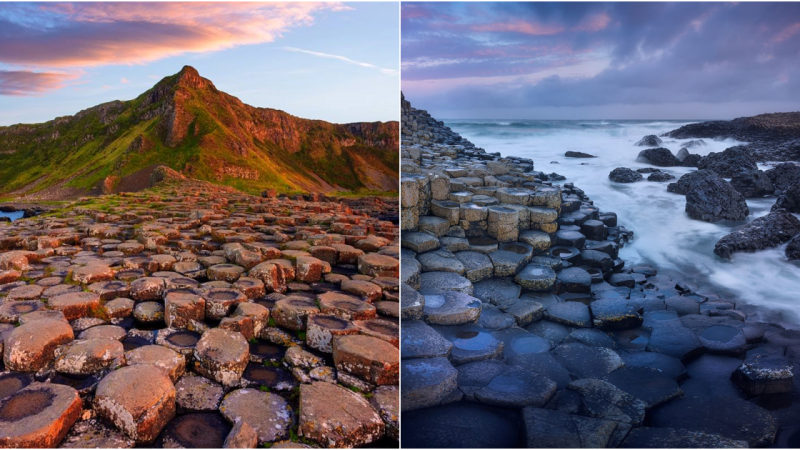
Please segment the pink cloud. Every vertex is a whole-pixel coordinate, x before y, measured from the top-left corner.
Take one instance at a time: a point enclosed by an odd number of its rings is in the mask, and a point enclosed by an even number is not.
[[[532,22],[516,21],[514,22],[500,22],[487,24],[475,25],[470,28],[474,31],[483,32],[513,32],[531,35],[554,35],[564,31],[564,27],[559,25],[545,25]]]
[[[76,75],[59,72],[37,72],[22,70],[17,71],[5,70],[0,70],[0,95],[19,96],[28,96],[40,94],[50,90],[57,89],[64,87],[66,81],[76,78]]]
[[[800,32],[800,21],[786,27],[772,39],[772,43],[780,43],[785,41],[789,39]]]
[[[607,13],[603,12],[603,13],[591,15],[576,25],[573,29],[575,31],[580,31],[595,32],[600,31],[606,28],[611,21],[611,17]]]
[[[0,61],[16,65],[65,68],[98,66],[112,64],[141,64],[180,54],[211,52],[243,45],[272,42],[292,28],[313,24],[315,13],[325,10],[337,11],[348,8],[338,3],[287,2],[283,3],[214,3],[174,2],[122,3],[100,2],[96,3],[54,3],[39,6],[58,19],[57,26],[43,28],[16,24],[3,35],[4,44],[0,49]]]

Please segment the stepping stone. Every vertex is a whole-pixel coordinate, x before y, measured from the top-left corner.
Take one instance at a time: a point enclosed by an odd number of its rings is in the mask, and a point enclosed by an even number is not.
[[[529,260],[529,255],[522,253],[522,254],[504,249],[499,249],[488,254],[494,268],[494,277],[500,277],[513,276],[517,274],[521,269]]]
[[[753,396],[773,394],[791,394],[793,390],[794,377],[792,363],[786,358],[780,355],[755,355],[748,358],[732,375],[731,380],[749,396]]]
[[[306,344],[310,347],[325,353],[332,353],[333,349],[333,340],[335,336],[358,334],[359,332],[358,328],[349,321],[333,315],[318,314],[310,316],[307,320],[306,337]]]
[[[659,353],[649,352],[638,352],[636,353],[622,353],[621,357],[626,366],[633,367],[653,369],[669,377],[675,381],[680,382],[687,376],[686,369],[681,361],[677,358]]]
[[[644,311],[643,318],[642,328],[649,330],[651,330],[662,322],[671,321],[674,323],[679,323],[678,315],[676,311],[664,310],[658,310],[654,311]]]
[[[530,291],[537,292],[545,292],[550,291],[554,287],[556,280],[556,274],[551,268],[534,264],[529,264],[518,273],[515,277],[515,282],[523,288]]]
[[[41,369],[53,360],[56,349],[61,345],[72,341],[74,337],[73,331],[69,324],[61,320],[43,319],[21,325],[4,337],[3,358],[6,369],[23,372],[35,372]]]
[[[94,283],[88,286],[89,291],[100,295],[101,300],[108,301],[121,297],[128,297],[130,294],[130,289],[127,283],[122,281],[115,280],[111,281],[105,281]]]
[[[132,316],[135,305],[134,301],[128,298],[116,298],[107,302],[104,305],[106,315],[110,319],[120,319],[130,317]]]
[[[668,321],[662,321],[653,327],[649,342],[647,346],[647,351],[662,353],[671,356],[675,357],[683,361],[695,357],[703,352],[703,346],[698,337],[689,329],[683,326],[680,322]]]
[[[749,448],[747,441],[729,439],[717,434],[671,428],[638,427],[631,430],[620,445],[619,448]]]
[[[548,353],[522,353],[511,356],[508,360],[509,367],[521,370],[531,376],[541,377],[549,379],[556,383],[558,389],[564,389],[572,380],[568,371],[554,358]]]
[[[160,369],[174,382],[181,378],[185,370],[186,363],[183,355],[166,347],[158,345],[146,345],[127,352],[125,355],[128,366],[145,365],[151,365]]]
[[[321,281],[323,270],[323,262],[315,257],[309,256],[301,256],[296,259],[296,274],[295,279],[300,282],[311,283]],[[374,268],[370,269],[377,274],[383,270],[391,270],[387,268]],[[390,261],[394,259],[389,257],[386,261],[393,266],[393,265],[398,264],[396,260]]]
[[[430,234],[422,232],[404,231],[401,235],[401,244],[403,248],[407,248],[417,253],[424,253],[439,248],[440,244],[438,239],[434,236]]]
[[[144,277],[132,281],[130,287],[130,294],[132,299],[139,301],[143,301],[160,300],[164,294],[165,288],[165,281],[163,278],[151,277]]]
[[[580,398],[579,411],[581,415],[639,426],[644,420],[646,404],[641,400],[605,381],[594,379],[582,379],[574,381],[568,385],[567,389],[577,392]]]
[[[169,423],[162,433],[157,444],[163,448],[222,448],[232,427],[217,413],[191,413],[177,417]]]
[[[531,377],[529,373],[513,369],[505,372],[495,377],[484,387],[475,391],[474,395],[476,399],[482,403],[495,406],[514,408],[518,408],[526,406],[544,407],[556,391],[556,383],[545,377]]]
[[[375,306],[353,295],[340,292],[331,291],[321,294],[317,297],[319,302],[319,309],[321,313],[333,315],[348,320],[368,320],[377,317],[377,311]]]
[[[193,325],[193,321],[198,322],[203,322],[205,318],[206,300],[200,296],[188,291],[180,290],[168,292],[165,297],[164,304],[164,317],[167,327],[183,329],[189,328]]]
[[[292,391],[297,385],[297,381],[289,371],[281,367],[267,367],[263,364],[249,363],[246,368],[242,380],[242,386],[253,387],[265,387],[273,391]]]
[[[474,397],[474,393],[487,385],[496,377],[500,375],[509,369],[507,365],[501,361],[495,360],[483,360],[459,365],[456,369],[458,373],[457,381],[458,387],[465,394],[465,398],[469,401],[476,401]]]
[[[747,348],[747,341],[745,336],[741,329],[733,327],[721,325],[716,325],[707,328],[698,334],[699,339],[706,351],[710,353],[725,354],[736,356],[745,352]]]
[[[541,254],[546,252],[550,249],[551,241],[550,236],[546,233],[542,231],[530,230],[525,230],[520,232],[519,241],[527,244],[531,246],[536,254]],[[533,219],[533,213],[532,215],[532,221]]]
[[[650,426],[658,428],[675,428],[720,435],[728,439],[746,441],[750,447],[767,446],[774,441],[777,431],[777,427],[775,419],[768,411],[748,401],[733,397],[712,396],[708,397],[686,397],[673,400],[651,411],[649,416]]]
[[[176,391],[176,404],[179,412],[192,412],[217,411],[225,392],[221,385],[201,376],[187,374],[181,377],[175,385]]]
[[[49,298],[48,302],[48,306],[52,309],[58,310],[62,312],[67,320],[74,320],[82,317],[86,317],[94,312],[99,310],[100,306],[100,295],[89,292],[76,292],[74,293],[69,293]]]
[[[134,307],[133,316],[140,323],[148,325],[153,325],[163,323],[164,319],[164,307],[161,302],[149,301],[139,303]]]
[[[485,329],[476,325],[463,325],[459,326],[438,327],[434,328],[453,344],[449,359],[455,365],[476,361],[488,359],[501,359],[503,355],[504,343],[498,339]]]
[[[361,334],[378,338],[390,343],[394,346],[399,348],[400,344],[399,340],[400,330],[400,326],[395,322],[382,319],[374,319],[376,320],[358,321],[354,321],[353,324]]]
[[[456,258],[454,254],[445,250],[438,250],[420,254],[416,257],[420,264],[423,272],[432,272],[437,271],[452,272],[461,275],[463,275],[465,271],[465,267],[460,260]]]
[[[223,288],[213,288],[204,292],[202,296],[205,300],[205,317],[212,320],[220,320],[230,315],[237,305],[248,300],[246,296],[238,290]]]
[[[577,342],[585,345],[589,347],[603,347],[611,349],[616,349],[616,344],[612,338],[608,336],[608,334],[596,329],[591,329],[581,328],[573,331],[565,338],[564,343]]]
[[[124,367],[112,372],[101,380],[97,387],[93,403],[97,415],[113,425],[141,445],[152,443],[164,427],[175,415],[175,389],[169,378],[158,368],[148,365]]]
[[[482,300],[483,302],[495,305],[504,305],[509,304],[516,300],[520,297],[521,290],[520,286],[516,284],[511,280],[506,277],[501,279],[490,279],[475,284],[474,289],[474,296]]]
[[[108,266],[100,264],[92,264],[75,269],[72,274],[72,279],[75,281],[85,285],[91,284],[96,282],[112,280],[114,277],[114,271]]]
[[[21,320],[23,316],[40,311],[45,310],[46,304],[39,300],[30,300],[28,301],[8,301],[0,304],[0,323],[15,324]]]
[[[514,316],[517,326],[524,327],[536,321],[541,320],[544,315],[544,308],[542,304],[536,301],[525,298],[521,298],[504,304],[501,306],[501,310]]]
[[[164,346],[186,356],[192,355],[197,343],[202,336],[198,333],[193,331],[167,328],[158,332],[155,341],[156,344]],[[144,345],[152,344],[151,340]]]
[[[290,330],[304,330],[306,327],[306,323],[308,316],[318,313],[320,311],[315,301],[306,298],[298,297],[290,297],[277,301],[271,311],[271,316],[275,321],[277,325]]]
[[[206,331],[196,345],[194,350],[195,370],[200,374],[220,383],[224,386],[229,387],[236,385],[240,379],[249,360],[249,345],[243,336],[237,332],[217,328]]]
[[[477,324],[478,325],[488,330],[502,330],[514,326],[516,322],[513,315],[502,312],[499,308],[491,304],[484,303],[482,309],[480,317]]]
[[[349,373],[364,380],[378,385],[397,384],[399,373],[399,355],[396,347],[387,342],[377,338],[361,335],[352,335],[350,336],[337,336],[333,342],[333,359],[337,370]]]
[[[572,329],[564,325],[546,320],[535,322],[525,328],[525,329],[533,334],[549,340],[553,345],[557,345],[563,342],[566,337],[571,333]]]
[[[244,294],[247,297],[251,299],[262,297],[266,294],[264,283],[262,281],[255,278],[244,277],[240,277],[237,281],[233,283],[233,288],[238,290]]]
[[[385,435],[390,438],[399,441],[400,400],[400,391],[398,386],[380,386],[373,391],[373,395],[369,400],[370,404],[379,414],[385,425]]]
[[[402,321],[411,320],[418,320],[422,318],[424,307],[424,297],[407,284],[403,283],[401,286],[400,295],[400,313]]]
[[[481,312],[481,300],[463,293],[450,291],[439,294],[425,295],[425,305],[423,311],[423,317],[426,322],[433,325],[460,325],[476,322],[480,316]]]
[[[230,431],[223,444],[223,448],[256,448],[258,444],[258,437],[254,429],[245,422],[239,419],[233,426]],[[281,444],[277,444],[276,447]]]
[[[545,319],[558,323],[574,327],[592,327],[591,317],[588,306],[579,302],[563,302],[551,305],[545,310],[544,315]]]
[[[471,295],[473,294],[473,285],[467,278],[452,272],[440,272],[430,272],[422,273],[420,277],[420,284],[419,293],[424,295],[441,293],[445,291],[453,291],[460,292]]]
[[[134,448],[135,442],[127,437],[121,432],[97,418],[91,418],[87,420],[80,420],[76,422],[58,448]]]
[[[617,422],[595,418],[569,414],[557,411],[532,407],[526,407],[522,411],[527,447],[534,448],[604,448],[609,447],[617,426]]]
[[[112,369],[125,365],[126,359],[122,343],[118,340],[110,339],[88,339],[71,342],[58,348],[54,354],[55,358],[54,367],[57,372],[70,375],[87,376],[103,370]]]
[[[360,297],[371,303],[378,301],[382,295],[382,288],[376,284],[367,281],[357,280],[346,280],[341,283],[341,289],[344,291]]]
[[[219,280],[231,283],[235,282],[244,273],[245,269],[241,266],[230,264],[218,264],[212,266],[207,269],[207,275],[210,280]]]
[[[464,269],[462,275],[472,282],[475,283],[488,279],[494,276],[494,266],[490,257],[483,253],[472,251],[459,251],[454,254]]]
[[[594,378],[599,379],[603,377],[622,366],[623,362],[617,353],[610,349],[599,347],[588,347],[582,344],[577,343],[561,344],[552,351],[552,356],[568,370],[571,375],[578,379],[587,378]]]
[[[551,344],[549,340],[540,337],[518,327],[512,327],[492,333],[495,337],[503,342],[503,350],[505,358],[511,360],[519,355],[542,353],[548,353],[551,349]]]
[[[592,277],[586,270],[576,267],[571,267],[562,270],[557,274],[557,278],[559,285],[559,293],[569,292],[572,293],[591,293]]]
[[[678,397],[682,396],[683,393],[678,385],[670,376],[653,369],[629,366],[623,366],[612,372],[602,379],[610,383],[619,389],[643,401],[648,410],[658,406]]]
[[[82,405],[81,398],[76,390],[67,386],[49,383],[33,383],[0,400],[0,446],[7,448],[54,448],[58,446],[67,434],[69,430],[81,415]]]
[[[595,327],[606,329],[628,329],[638,327],[642,324],[642,318],[635,309],[623,300],[617,299],[603,299],[594,301],[590,305],[591,312],[593,319],[593,323]]]
[[[258,444],[271,443],[288,437],[290,428],[294,421],[294,413],[291,407],[283,398],[278,395],[253,389],[246,388],[232,391],[224,397],[219,409],[222,414],[229,423],[234,424],[240,420],[251,426],[258,436]]]
[[[261,263],[250,269],[248,276],[259,280],[264,283],[266,293],[279,292],[281,293],[286,291],[286,279],[284,275],[284,271],[280,265],[274,261],[268,261]]]
[[[400,262],[398,259],[388,256],[375,253],[367,253],[358,257],[358,269],[360,273],[374,277],[378,276],[395,277],[399,277],[400,266]],[[438,246],[438,240],[435,239]]]
[[[430,358],[440,356],[447,357],[452,349],[452,343],[444,338],[442,335],[422,321],[412,321],[404,320],[401,322],[402,330],[401,337],[402,359],[421,358]]]
[[[671,311],[675,311],[678,315],[682,316],[690,314],[700,314],[700,304],[695,300],[691,298],[683,296],[672,296],[664,300],[666,308]]]
[[[311,384],[302,384],[300,388],[298,435],[311,440],[322,446],[338,448],[351,448],[366,445],[378,440],[383,436],[386,425],[367,400],[358,394],[333,384],[324,382],[315,382]]]
[[[6,296],[6,300],[20,301],[27,300],[34,300],[40,297],[44,289],[42,286],[34,285],[27,285],[23,286],[20,286],[11,290]]]
[[[403,380],[401,408],[403,412],[434,406],[439,404],[457,388],[457,379],[458,373],[447,359],[443,357],[435,357],[431,358],[405,359],[402,362],[402,376]]]

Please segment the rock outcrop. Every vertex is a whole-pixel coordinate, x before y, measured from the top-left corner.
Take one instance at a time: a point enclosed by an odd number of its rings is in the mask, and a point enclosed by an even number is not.
[[[715,245],[714,252],[722,258],[730,259],[733,253],[738,251],[751,252],[777,246],[788,241],[800,233],[800,221],[790,213],[782,210],[772,212],[765,216],[756,219],[749,223],[738,228],[718,241]]]

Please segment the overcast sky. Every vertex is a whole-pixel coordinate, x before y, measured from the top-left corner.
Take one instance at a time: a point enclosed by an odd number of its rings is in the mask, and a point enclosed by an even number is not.
[[[441,118],[628,119],[728,119],[767,112],[800,111],[800,3],[501,3],[464,3],[404,3],[402,7],[402,87],[407,100]]]
[[[254,106],[281,109],[300,117],[338,122],[399,120],[399,7],[397,3],[100,3],[0,3],[0,125],[41,122],[112,100],[133,99],[164,77],[178,72],[183,65],[192,65],[219,88]]]

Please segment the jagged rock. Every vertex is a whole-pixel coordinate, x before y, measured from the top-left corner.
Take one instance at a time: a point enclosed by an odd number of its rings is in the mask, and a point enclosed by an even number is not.
[[[735,189],[747,198],[755,198],[773,194],[775,189],[768,175],[760,170],[750,172],[744,171],[736,173],[733,177],[730,183]]]
[[[682,176],[677,182],[671,183],[667,186],[667,191],[683,195],[685,195],[689,192],[696,189],[702,185],[702,181],[708,179],[716,179],[720,177],[717,173],[710,170],[700,170],[691,172]]]
[[[631,183],[643,180],[643,176],[639,173],[632,170],[624,167],[620,167],[615,169],[610,173],[608,177],[611,181],[621,183]]]
[[[757,164],[750,151],[744,146],[735,146],[718,153],[712,152],[702,158],[696,166],[700,169],[708,169],[712,170],[723,177],[730,178],[743,171],[748,172],[754,172],[758,170]]]
[[[656,182],[660,182],[667,181],[675,179],[676,178],[672,175],[668,173],[664,172],[655,172],[648,176],[647,180],[650,181]]]
[[[722,220],[744,220],[750,213],[744,196],[735,190],[731,184],[719,178],[705,178],[696,181],[694,187],[686,195],[686,213],[691,219],[715,222]]]
[[[637,146],[643,146],[654,147],[659,145],[663,142],[658,136],[654,135],[647,135],[635,144]]]
[[[637,162],[640,162],[661,167],[672,167],[681,165],[681,160],[675,157],[669,149],[663,148],[652,148],[643,150],[637,155]]]
[[[800,221],[790,213],[783,211],[773,211],[767,215],[756,219],[751,222],[736,229],[731,233],[720,239],[715,245],[714,252],[722,258],[730,259],[733,253],[739,251],[751,252],[777,246],[788,241],[800,233]]]
[[[800,237],[796,236],[790,240],[785,250],[785,254],[788,260],[800,260]]]
[[[777,165],[769,170],[765,171],[766,174],[769,178],[774,188],[782,191],[787,189],[795,183],[800,177],[800,165],[792,162],[786,162]]]
[[[776,201],[773,205],[771,211],[785,210],[791,213],[800,213],[800,182],[796,182],[781,192]]]
[[[613,421],[568,414],[561,412],[531,407],[527,407],[522,410],[527,447],[532,448],[606,448],[610,443],[614,432],[617,427],[617,423]]]

